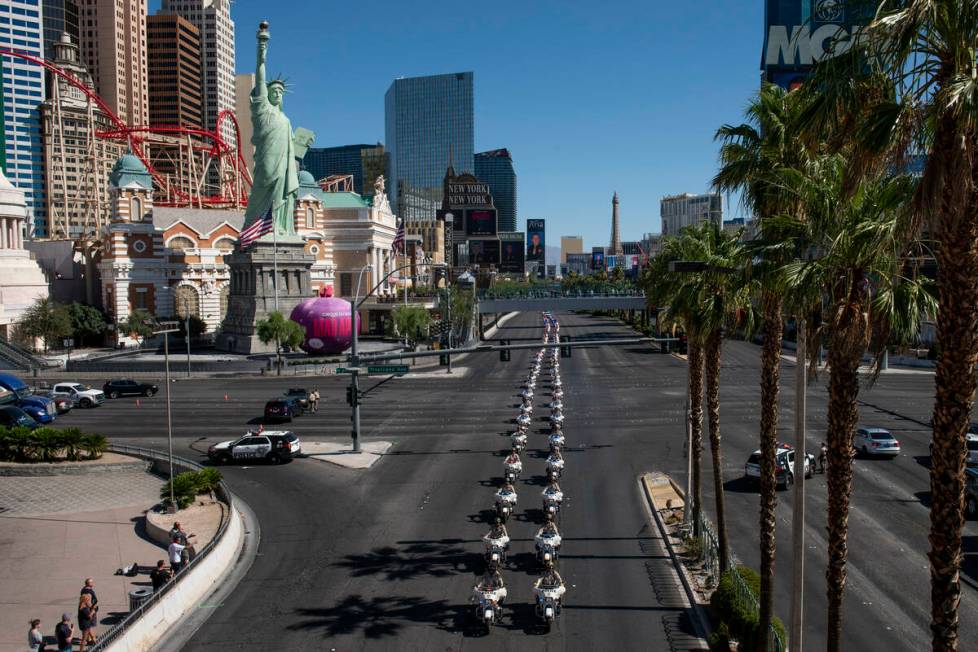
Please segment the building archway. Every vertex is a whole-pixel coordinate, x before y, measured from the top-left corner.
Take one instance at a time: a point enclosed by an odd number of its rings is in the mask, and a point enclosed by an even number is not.
[[[188,314],[192,317],[200,318],[200,297],[197,289],[189,285],[179,285],[174,292],[174,311],[177,316],[182,319],[186,318]]]

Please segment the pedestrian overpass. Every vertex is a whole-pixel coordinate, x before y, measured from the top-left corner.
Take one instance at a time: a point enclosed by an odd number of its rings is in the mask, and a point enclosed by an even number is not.
[[[596,294],[532,293],[510,296],[495,296],[489,292],[478,297],[477,308],[479,314],[498,314],[510,312],[531,311],[541,312],[576,311],[643,310],[647,307],[645,294]]]

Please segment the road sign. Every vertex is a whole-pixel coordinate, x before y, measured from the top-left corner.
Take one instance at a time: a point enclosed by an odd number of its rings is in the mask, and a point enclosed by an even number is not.
[[[366,371],[370,374],[401,374],[408,373],[409,369],[409,365],[384,365],[380,366],[368,366]]]
[[[335,373],[338,374],[347,374],[367,372],[367,368],[363,367],[351,367],[347,368],[343,367],[337,367]]]

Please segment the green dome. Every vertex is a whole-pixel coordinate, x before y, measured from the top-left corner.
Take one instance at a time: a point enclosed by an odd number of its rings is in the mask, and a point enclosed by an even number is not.
[[[304,196],[309,190],[315,196],[321,200],[323,199],[323,192],[313,176],[308,170],[303,169],[298,171],[299,192],[299,196]]]
[[[152,190],[152,177],[145,166],[140,159],[131,152],[127,152],[117,160],[112,169],[109,179],[111,186],[118,188],[125,187],[135,184],[140,186],[148,190]]]

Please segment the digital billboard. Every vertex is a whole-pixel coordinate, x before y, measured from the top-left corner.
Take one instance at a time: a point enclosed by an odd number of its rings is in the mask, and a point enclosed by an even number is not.
[[[497,229],[497,214],[496,209],[465,209],[465,222],[466,234],[469,236],[492,236],[496,235]]]
[[[605,255],[603,251],[592,251],[592,270],[596,272],[605,269]]]
[[[500,255],[499,270],[503,273],[518,274],[523,275],[525,267],[525,234],[522,232],[505,232],[499,233],[500,247]]]
[[[527,219],[526,261],[538,262],[545,265],[545,247],[546,243],[545,234],[545,219]]]
[[[500,241],[495,239],[484,239],[480,240],[468,240],[469,263],[487,267],[491,265],[499,266],[500,260]]]
[[[813,65],[822,59],[843,53],[850,48],[863,25],[867,24],[872,17],[877,3],[869,0],[766,0],[765,17],[765,34],[761,64],[766,80],[789,90],[802,84],[810,73]]]

